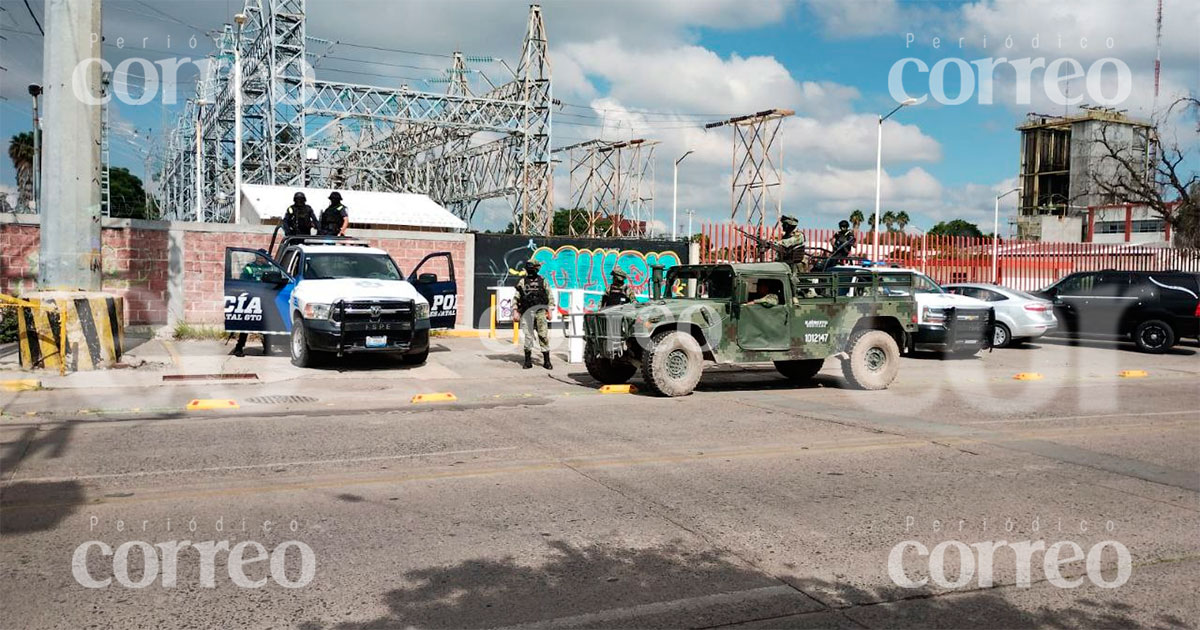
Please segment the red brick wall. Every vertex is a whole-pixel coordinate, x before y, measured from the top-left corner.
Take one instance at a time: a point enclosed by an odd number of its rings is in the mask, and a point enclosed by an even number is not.
[[[167,256],[167,232],[163,230],[120,228],[103,228],[102,233],[103,286],[105,290],[124,297],[126,322],[133,324],[166,324]],[[34,224],[0,223],[0,294],[22,294],[36,290],[39,259],[39,227]]]
[[[226,247],[267,248],[270,241],[269,227],[252,226],[243,231],[228,231],[225,227],[161,222],[138,222],[139,227],[128,227],[128,222],[117,221],[102,230],[103,281],[105,290],[124,296],[127,325],[167,324],[170,238],[171,230],[181,235],[183,244],[181,277],[183,314],[186,322],[218,325],[223,322],[224,251]],[[17,294],[36,290],[39,246],[38,225],[10,220],[11,215],[0,215],[0,293]],[[467,267],[465,238],[449,240],[424,239],[407,232],[404,237],[374,236],[368,239],[373,245],[389,252],[406,274],[427,254],[436,251],[451,251],[454,260],[459,289],[460,323],[465,321],[464,312]],[[445,277],[445,265],[427,269]]]

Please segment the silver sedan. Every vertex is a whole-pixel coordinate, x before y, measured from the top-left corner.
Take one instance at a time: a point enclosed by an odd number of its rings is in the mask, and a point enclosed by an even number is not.
[[[996,324],[993,330],[993,347],[1001,348],[1031,340],[1040,337],[1058,326],[1051,302],[1024,292],[991,284],[979,283],[957,283],[943,286],[948,292],[967,296],[988,302],[994,308]]]

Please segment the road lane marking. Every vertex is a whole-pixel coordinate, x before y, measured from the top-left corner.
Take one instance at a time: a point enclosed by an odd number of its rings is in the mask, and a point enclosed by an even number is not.
[[[1200,410],[1182,410],[1180,411],[1146,412],[1133,412],[1105,414],[1047,417],[993,420],[981,421],[968,423],[966,426],[974,425],[1031,422],[1049,422],[1065,420],[1096,419],[1122,417],[1158,416],[1177,415],[1194,415],[1200,418]]]
[[[33,483],[79,481],[85,480],[153,476],[158,475],[221,472],[277,467],[318,465],[395,460],[446,455],[456,455],[515,450],[516,446],[507,447],[419,453],[413,454],[318,460],[306,460],[243,465],[209,467],[188,469],[172,469],[72,476],[31,478],[23,478],[17,481],[21,483]]]

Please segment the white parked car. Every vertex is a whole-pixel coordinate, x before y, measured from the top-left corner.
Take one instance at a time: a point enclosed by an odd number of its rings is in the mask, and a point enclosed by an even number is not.
[[[995,320],[992,342],[993,347],[1002,348],[1021,343],[1038,338],[1058,327],[1058,323],[1053,311],[1053,304],[1049,301],[1024,292],[992,284],[976,283],[957,283],[944,286],[946,290],[952,293],[977,299],[988,303],[995,310]]]
[[[911,289],[918,308],[918,330],[912,339],[914,348],[945,352],[958,357],[972,356],[990,345],[991,338],[989,334],[993,315],[990,304],[967,296],[949,293],[927,276],[913,269],[874,267],[873,271],[880,274],[884,284],[883,290],[890,295],[906,295],[910,289],[908,280],[898,280],[902,276],[911,276]],[[841,266],[832,268],[833,272],[864,269],[856,266]],[[887,287],[888,276],[897,278],[896,287]]]

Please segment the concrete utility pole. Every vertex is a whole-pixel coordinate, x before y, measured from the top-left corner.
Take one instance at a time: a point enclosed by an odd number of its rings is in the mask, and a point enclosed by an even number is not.
[[[101,58],[99,38],[92,35],[101,33],[101,0],[46,0],[43,75],[44,121],[42,195],[39,206],[41,227],[39,285],[42,290],[97,290],[101,288],[100,120],[101,70],[99,63],[84,61]]]

